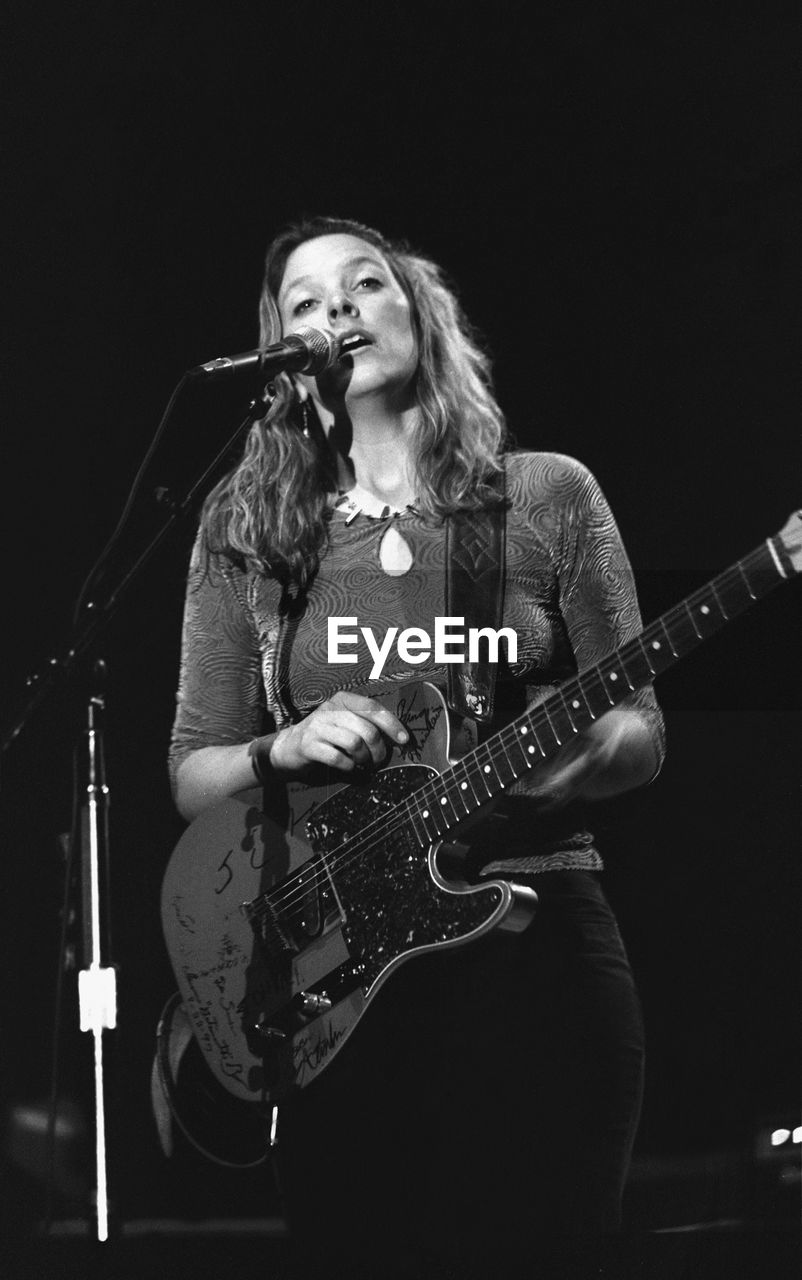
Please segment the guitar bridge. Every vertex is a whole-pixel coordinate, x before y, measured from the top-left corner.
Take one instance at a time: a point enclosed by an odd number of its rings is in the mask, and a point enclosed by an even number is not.
[[[298,954],[300,948],[283,921],[280,914],[269,900],[269,896],[265,895],[253,902],[241,904],[240,909],[252,928],[259,944],[267,957],[277,960]]]
[[[280,882],[271,889],[252,901],[241,904],[240,909],[252,928],[266,959],[275,961],[298,955],[310,942],[322,934],[326,916],[327,880],[318,865],[318,859],[313,859],[301,873]]]

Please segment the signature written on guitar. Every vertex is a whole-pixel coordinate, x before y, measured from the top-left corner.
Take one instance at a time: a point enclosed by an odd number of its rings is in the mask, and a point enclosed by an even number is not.
[[[310,1071],[315,1071],[321,1067],[328,1057],[337,1047],[346,1034],[346,1028],[338,1028],[327,1018],[326,1032],[322,1036],[317,1032],[313,1034],[302,1034],[296,1037],[293,1044],[293,1063],[296,1074],[305,1068]]]
[[[428,740],[436,731],[444,710],[442,704],[433,705],[421,697],[417,688],[409,696],[403,695],[398,698],[395,713],[409,733],[409,740],[396,750],[404,762],[416,763],[420,761]],[[293,787],[295,798],[292,810],[287,820],[288,833],[303,832],[320,802],[319,792],[313,789],[314,799],[308,802],[302,798],[305,787],[302,782]]]
[[[404,760],[419,761],[427,741],[436,728],[443,712],[442,705],[433,706],[419,698],[416,691],[411,697],[401,696],[398,700],[396,714],[409,733],[409,740],[399,751]]]

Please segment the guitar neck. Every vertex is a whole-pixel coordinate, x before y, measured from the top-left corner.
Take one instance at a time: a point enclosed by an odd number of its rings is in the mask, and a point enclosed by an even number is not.
[[[422,843],[439,840],[543,761],[555,756],[563,745],[634,691],[646,685],[767,594],[796,571],[780,538],[771,538],[649,625],[643,632],[588,669],[560,685],[558,689],[464,757],[458,764],[424,785],[405,801],[407,816]]]

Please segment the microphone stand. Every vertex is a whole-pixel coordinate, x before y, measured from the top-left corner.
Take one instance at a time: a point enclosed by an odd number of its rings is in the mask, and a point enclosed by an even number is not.
[[[88,700],[86,735],[87,784],[81,824],[84,956],[90,962],[78,975],[80,1031],[93,1033],[94,1047],[95,1163],[96,1188],[95,1215],[97,1239],[102,1242],[109,1238],[109,1207],[106,1146],[103,1031],[116,1029],[116,970],[111,960],[109,857],[109,791],[106,783],[104,730],[105,708],[104,686],[106,671],[105,661],[99,659],[94,666],[94,687]]]
[[[87,708],[85,735],[86,800],[81,812],[82,890],[84,918],[84,957],[88,967],[78,973],[80,1031],[92,1033],[94,1044],[95,1162],[96,1189],[94,1222],[97,1241],[106,1242],[109,1237],[109,1193],[107,1159],[103,1033],[117,1027],[117,996],[116,969],[111,953],[109,874],[110,862],[109,821],[110,793],[105,774],[105,661],[96,657]],[[171,514],[102,605],[88,600],[83,619],[61,657],[51,657],[42,673],[31,676],[26,683],[32,691],[25,706],[2,733],[1,751],[8,751],[37,708],[56,687],[72,675],[78,659],[91,650],[125,594],[179,522],[192,509],[197,496],[250,425],[267,411],[276,393],[269,382],[250,404],[246,415],[227,442],[179,501],[168,499]],[[172,394],[160,428],[164,427],[185,384],[193,376],[192,371],[184,375]]]

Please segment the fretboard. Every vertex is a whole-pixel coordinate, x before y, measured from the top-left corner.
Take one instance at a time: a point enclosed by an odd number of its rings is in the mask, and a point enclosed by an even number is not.
[[[442,838],[542,762],[556,755],[566,743],[630,694],[650,682],[791,575],[780,542],[773,537],[684,600],[593,667],[584,670],[461,759],[459,763],[417,789],[401,806],[422,844]]]

